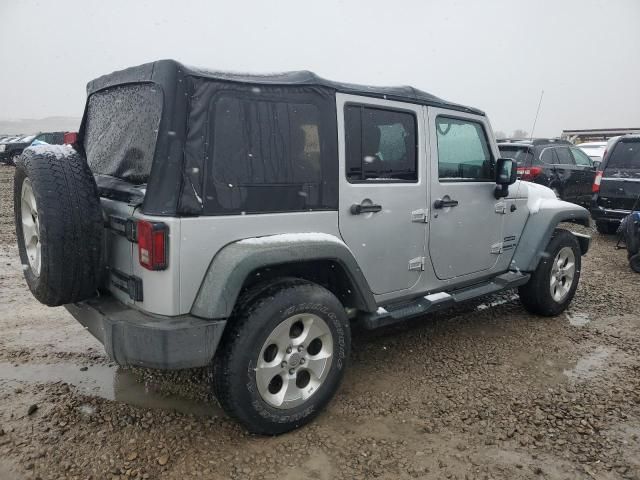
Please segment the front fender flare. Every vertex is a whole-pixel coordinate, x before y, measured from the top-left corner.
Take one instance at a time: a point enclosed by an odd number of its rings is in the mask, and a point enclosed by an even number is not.
[[[533,209],[530,208],[530,212],[511,263],[510,269],[530,272],[535,270],[558,224],[562,222],[571,222],[589,226],[589,212],[584,208],[575,204],[555,199],[544,198],[538,199]],[[588,249],[588,238],[583,235],[578,239],[583,255]]]
[[[336,236],[322,233],[300,233],[296,234],[282,234],[244,239],[227,245],[218,252],[210,263],[191,310],[191,314],[202,318],[215,319],[229,318],[246,279],[255,270],[266,267],[302,261],[319,260],[331,260],[340,264],[349,277],[356,294],[369,311],[376,311],[376,302],[365,278],[348,246]]]

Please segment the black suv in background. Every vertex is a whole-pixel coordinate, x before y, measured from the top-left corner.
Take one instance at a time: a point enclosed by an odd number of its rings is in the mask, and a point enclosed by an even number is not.
[[[27,135],[29,136],[24,136],[0,143],[0,161],[12,165],[15,163],[15,158],[21,154],[25,148],[26,148],[32,143],[35,138],[35,135]]]
[[[609,144],[593,184],[593,193],[591,205],[591,213],[599,233],[610,234],[615,233],[622,218],[629,214],[633,210],[640,210],[640,135],[627,135],[619,137]]]
[[[560,199],[589,207],[591,199],[592,189],[596,171],[592,161],[585,153],[568,141],[556,139],[534,139],[532,140],[515,140],[499,143],[498,147],[503,158],[513,158],[517,163],[518,178],[543,185],[552,189]]]
[[[77,136],[77,132],[72,132],[61,131],[57,132],[43,132],[36,135],[20,136],[13,138],[8,137],[4,140],[0,139],[0,161],[11,165],[15,165],[15,160],[25,149],[31,145],[35,145],[43,143],[54,145],[71,144],[75,143]]]

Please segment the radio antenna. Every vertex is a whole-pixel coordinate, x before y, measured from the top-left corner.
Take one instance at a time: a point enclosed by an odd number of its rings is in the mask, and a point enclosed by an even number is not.
[[[535,128],[540,110],[544,93],[544,90],[542,90],[541,93],[537,109],[532,128],[530,138],[530,140],[532,140],[534,135]]]

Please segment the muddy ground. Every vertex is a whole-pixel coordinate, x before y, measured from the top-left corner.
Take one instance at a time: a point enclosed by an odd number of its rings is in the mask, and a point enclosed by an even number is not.
[[[223,415],[209,391],[206,369],[170,373],[120,368],[109,361],[102,348],[63,308],[47,308],[37,303],[26,288],[15,244],[11,206],[12,168],[0,166],[0,478],[92,478],[331,479],[336,478],[447,479],[596,479],[640,478],[640,277],[629,270],[624,251],[614,250],[615,240],[595,234],[591,253],[584,259],[581,285],[569,311],[556,318],[537,318],[525,312],[512,292],[473,302],[453,312],[418,319],[405,326],[369,333],[355,330],[350,370],[332,405],[310,426],[277,438],[251,437]]]

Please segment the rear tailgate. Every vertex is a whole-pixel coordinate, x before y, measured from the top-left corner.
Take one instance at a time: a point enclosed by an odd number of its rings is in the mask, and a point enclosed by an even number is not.
[[[623,210],[631,210],[640,206],[638,199],[640,195],[640,138],[629,138],[618,141],[611,153],[607,158],[603,173],[598,201],[598,205],[606,209]]]
[[[133,274],[134,243],[127,236],[127,223],[133,216],[135,207],[127,203],[102,197],[101,204],[106,217],[105,242],[104,248],[107,271],[105,287],[121,302],[127,304],[133,304],[137,297],[135,281]]]
[[[619,210],[628,210],[637,209],[640,205],[640,178],[629,178],[611,177],[603,176],[600,187],[600,192],[598,200],[598,205],[606,209]]]
[[[135,307],[146,312],[169,316],[181,314],[179,305],[180,294],[179,275],[180,234],[181,224],[180,218],[170,217],[155,217],[143,215],[134,202],[120,201],[104,197],[105,188],[101,190],[101,203],[106,219],[105,225],[104,246],[106,269],[105,288],[121,302]],[[166,266],[159,270],[149,270],[141,264],[139,252],[140,231],[139,221],[162,223],[166,228],[169,235],[165,244]]]
[[[135,83],[114,86],[93,92],[88,99],[81,137],[88,164],[95,176],[105,217],[105,256],[106,276],[105,287],[121,302],[145,309],[143,288],[144,276],[139,271],[137,246],[135,242],[137,209],[145,199],[147,185],[154,157],[163,104],[163,93],[156,85],[149,83]]]

